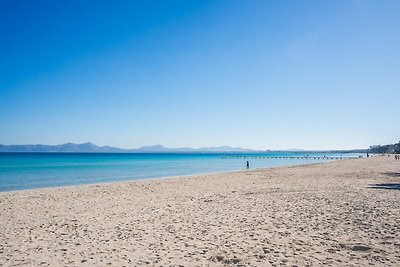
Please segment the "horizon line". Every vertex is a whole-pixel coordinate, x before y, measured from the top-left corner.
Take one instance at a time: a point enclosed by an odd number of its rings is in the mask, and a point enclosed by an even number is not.
[[[370,148],[321,148],[315,149],[293,148],[278,148],[280,149],[272,148],[266,148],[268,149],[262,148],[263,149],[257,148],[245,148],[238,146],[225,145],[211,146],[203,146],[197,147],[185,146],[173,147],[165,146],[160,144],[150,145],[143,145],[139,147],[131,148],[121,147],[109,145],[98,145],[92,142],[75,143],[73,142],[65,142],[67,143],[55,144],[45,144],[41,143],[31,144],[27,143],[23,144],[0,144],[0,146],[59,146],[71,144],[72,145],[93,145],[100,148],[103,147],[108,147],[113,149],[128,150],[138,150],[146,148],[161,147],[165,149],[191,149],[196,150],[216,148],[222,148],[226,147],[232,149],[245,150],[257,152],[258,151],[275,151],[273,152],[286,151],[299,152],[306,151],[304,152],[311,151],[315,152],[322,151],[341,151],[362,150],[366,150]]]

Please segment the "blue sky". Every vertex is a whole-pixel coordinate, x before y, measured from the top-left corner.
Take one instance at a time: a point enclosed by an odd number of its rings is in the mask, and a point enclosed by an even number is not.
[[[261,149],[338,149],[361,148],[371,145],[398,142],[400,138],[400,87],[400,1],[244,1],[0,1],[0,144],[22,144],[35,143],[54,144],[91,141],[99,145],[109,145],[127,148],[156,144],[172,147],[189,146],[193,147],[227,145]]]

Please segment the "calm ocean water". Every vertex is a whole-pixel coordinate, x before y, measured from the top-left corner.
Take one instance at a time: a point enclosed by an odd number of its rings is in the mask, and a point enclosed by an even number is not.
[[[109,182],[174,176],[227,171],[241,170],[245,169],[246,161],[249,160],[251,168],[269,167],[321,162],[328,160],[298,159],[267,159],[262,157],[277,156],[301,156],[305,154],[297,153],[230,154],[193,154],[189,153],[181,154],[173,153],[151,154],[110,154],[54,153],[0,153],[0,191],[10,191],[28,189]],[[229,155],[242,156],[246,155],[261,157],[256,159],[221,158],[221,155]],[[339,154],[309,154],[313,156],[342,156]],[[343,157],[358,156],[358,154],[343,154]]]

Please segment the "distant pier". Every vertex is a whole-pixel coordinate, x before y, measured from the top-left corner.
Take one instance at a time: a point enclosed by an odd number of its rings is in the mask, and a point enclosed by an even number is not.
[[[345,156],[347,157],[339,156],[266,156],[246,155],[221,155],[221,159],[301,159],[308,160],[306,159],[315,160],[333,160],[352,159],[357,158],[359,157],[353,156]]]

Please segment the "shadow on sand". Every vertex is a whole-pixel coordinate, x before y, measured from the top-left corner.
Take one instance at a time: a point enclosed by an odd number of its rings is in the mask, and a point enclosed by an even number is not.
[[[383,183],[381,184],[372,184],[367,188],[380,189],[397,190],[400,190],[400,183]]]

